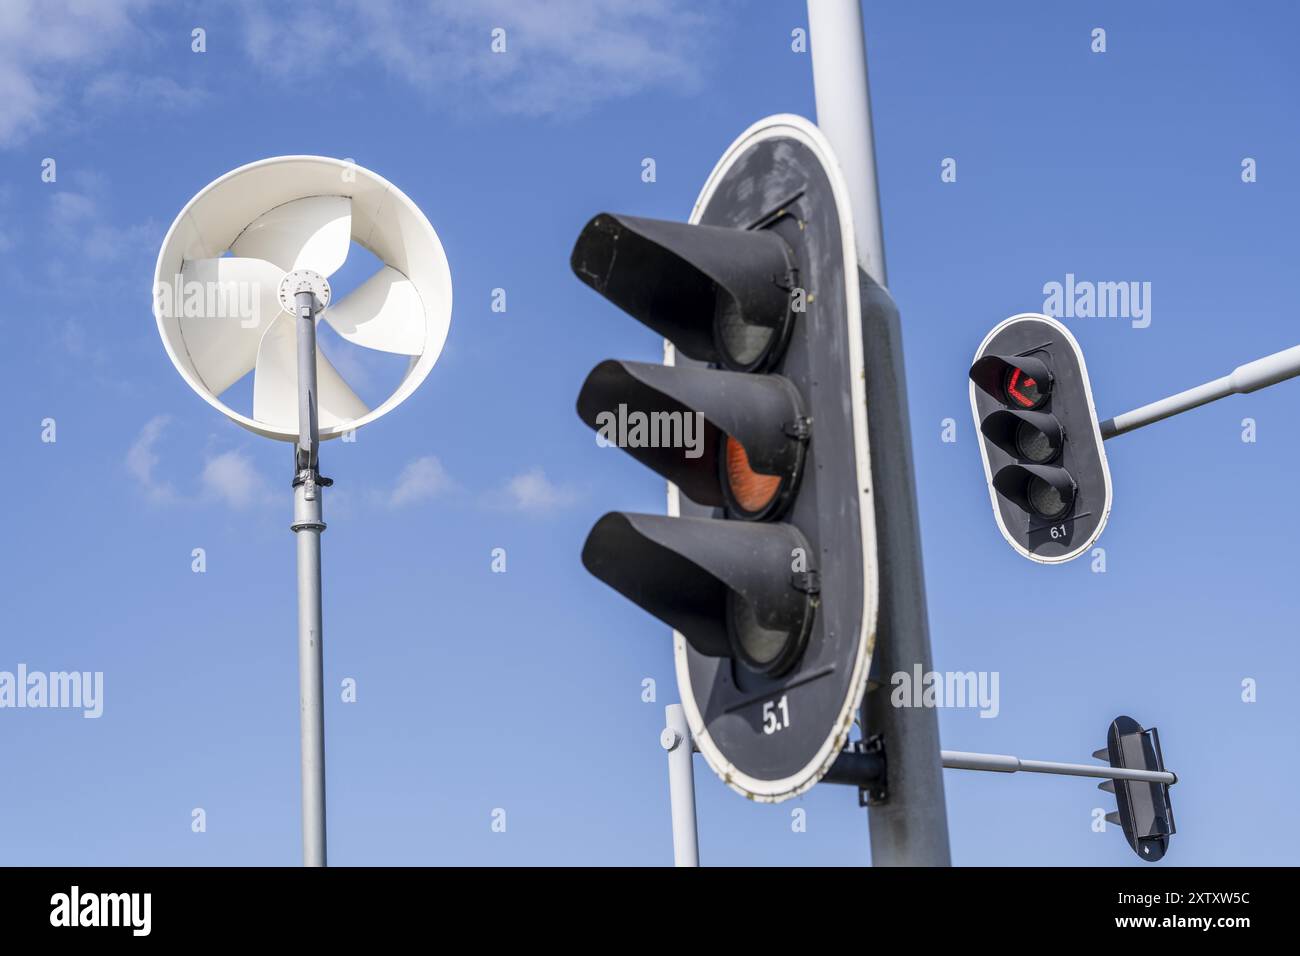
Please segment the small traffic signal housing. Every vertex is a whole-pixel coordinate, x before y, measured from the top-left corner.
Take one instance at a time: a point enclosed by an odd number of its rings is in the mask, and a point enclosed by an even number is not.
[[[1170,783],[1127,780],[1109,780],[1099,785],[1100,789],[1115,793],[1118,811],[1107,814],[1107,821],[1120,825],[1132,849],[1143,861],[1156,862],[1166,854],[1175,827],[1170,798]],[[1093,754],[1098,759],[1107,760],[1113,768],[1165,772],[1164,761],[1156,728],[1145,729],[1135,720],[1127,716],[1119,716],[1112,722],[1108,731],[1106,747]]]
[[[1023,556],[1041,563],[1060,563],[1081,555],[1103,530],[1111,507],[1111,482],[1083,355],[1076,340],[1060,322],[1042,314],[1022,314],[1007,319],[992,330],[979,348],[969,374],[970,401],[995,518],[1005,539]]]

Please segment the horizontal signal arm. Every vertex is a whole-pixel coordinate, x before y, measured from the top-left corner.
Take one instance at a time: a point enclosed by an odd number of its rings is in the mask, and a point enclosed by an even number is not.
[[[1152,771],[1021,759],[1010,755],[971,753],[945,750],[941,752],[942,763],[945,768],[1011,773],[1018,772],[1027,772],[1151,782],[1171,785],[1177,782],[1177,776],[1171,771]]]
[[[1101,422],[1099,426],[1103,439],[1108,439],[1234,394],[1246,394],[1300,375],[1300,346],[1295,346],[1240,366],[1227,375]]]

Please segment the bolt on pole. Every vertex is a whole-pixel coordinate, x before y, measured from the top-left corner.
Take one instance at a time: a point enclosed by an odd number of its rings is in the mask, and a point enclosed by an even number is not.
[[[882,673],[932,668],[901,338],[897,312],[884,292],[886,273],[862,20],[859,0],[809,0],[808,9],[818,126],[829,140],[848,182],[860,267],[880,289],[864,284],[864,338],[872,344],[865,351],[867,405],[875,492],[880,581],[879,625],[874,666]],[[936,710],[932,708],[893,708],[886,692],[869,692],[863,701],[863,733],[883,734],[888,763],[888,798],[868,810],[873,865],[947,865],[951,863]],[[871,308],[872,296],[887,302],[887,307]]]

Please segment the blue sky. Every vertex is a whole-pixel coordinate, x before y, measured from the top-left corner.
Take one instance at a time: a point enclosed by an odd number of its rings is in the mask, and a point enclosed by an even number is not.
[[[325,624],[330,855],[332,864],[663,864],[671,861],[661,713],[677,695],[667,630],[586,573],[577,557],[589,527],[606,509],[661,511],[663,482],[625,455],[599,448],[572,408],[586,371],[605,357],[657,361],[661,343],[572,277],[567,256],[582,224],[601,209],[683,220],[718,155],[747,125],[772,112],[814,113],[809,56],[791,50],[791,30],[807,25],[803,3],[342,3],[296,5],[292,31],[253,4],[9,3],[0,17],[0,378],[5,410],[0,669],[103,671],[104,716],[92,721],[71,710],[0,710],[0,862],[16,864],[295,864],[299,858],[295,606],[288,449],[225,422],[182,383],[162,349],[148,302],[156,249],[175,214],[209,180],[248,161],[293,152],[350,157],[394,182],[426,212],[446,248],[455,290],[451,335],[436,368],[414,398],[348,443],[326,445]],[[943,746],[1083,762],[1119,712],[1160,727],[1179,825],[1170,864],[1293,864],[1300,838],[1288,795],[1297,787],[1295,546],[1300,516],[1286,498],[1300,464],[1296,383],[1233,399],[1108,443],[1115,506],[1103,539],[1108,568],[1031,566],[1001,541],[992,518],[967,403],[966,366],[987,329],[1014,312],[1042,310],[1044,284],[1065,279],[1151,282],[1151,326],[1111,317],[1067,320],[1085,350],[1100,414],[1110,416],[1300,341],[1292,285],[1300,204],[1295,11],[1284,5],[952,3],[866,4],[889,280],[903,316],[935,666],[1000,673],[1000,715],[941,710]],[[1093,833],[1091,810],[1114,805],[1087,780],[945,772],[955,863],[1139,865],[1118,832]],[[702,860],[709,864],[862,864],[869,860],[866,818],[849,790],[826,785],[779,807],[751,805],[728,790],[697,761]],[[488,52],[496,26],[507,29],[508,53]],[[370,389],[382,388],[383,368],[358,369]],[[508,572],[491,573],[492,549],[506,548]],[[191,572],[192,548],[206,549],[207,573]],[[940,182],[940,163],[957,159],[957,182]],[[1090,52],[1093,28],[1106,29],[1106,53]],[[357,702],[338,699],[343,679],[356,679]],[[1243,158],[1257,160],[1258,181],[1242,183]],[[792,808],[807,810],[807,832],[792,832]],[[492,289],[506,289],[507,312],[491,311]],[[957,421],[957,442],[941,442],[943,419]],[[193,28],[206,30],[206,53],[191,52]],[[191,832],[192,809],[206,811],[207,832]],[[657,702],[642,702],[643,679],[657,681]],[[57,421],[57,442],[41,442],[45,418]],[[57,181],[42,182],[43,159],[56,159]],[[656,182],[641,181],[643,158],[655,159]]]

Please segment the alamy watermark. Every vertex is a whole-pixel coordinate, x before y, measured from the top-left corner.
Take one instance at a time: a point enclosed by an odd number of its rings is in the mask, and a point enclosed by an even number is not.
[[[187,279],[178,272],[170,282],[156,282],[153,288],[154,313],[165,318],[237,319],[242,328],[257,328],[261,322],[262,286],[260,282],[234,280],[227,281]]]
[[[600,447],[641,448],[684,448],[686,458],[697,459],[703,455],[704,417],[701,412],[667,411],[629,411],[626,403],[620,403],[616,411],[606,410],[596,415],[596,442]]]
[[[16,672],[0,671],[0,708],[33,709],[81,709],[83,718],[98,719],[103,713],[103,672],[53,672],[29,671],[25,663],[18,663]]]
[[[49,920],[52,927],[128,928],[136,937],[147,936],[151,933],[151,909],[152,897],[150,892],[83,892],[78,885],[72,885],[67,893],[56,893],[50,897],[51,910]]]
[[[1129,318],[1133,328],[1147,328],[1151,322],[1151,281],[1096,282],[1076,279],[1074,273],[1067,273],[1064,282],[1050,281],[1044,284],[1042,291],[1045,297],[1043,313],[1056,318]]]
[[[894,689],[890,697],[892,706],[901,708],[916,707],[979,708],[981,718],[995,718],[1000,711],[999,686],[999,672],[925,672],[920,664],[916,664],[911,672],[903,671],[895,672],[890,679]]]

